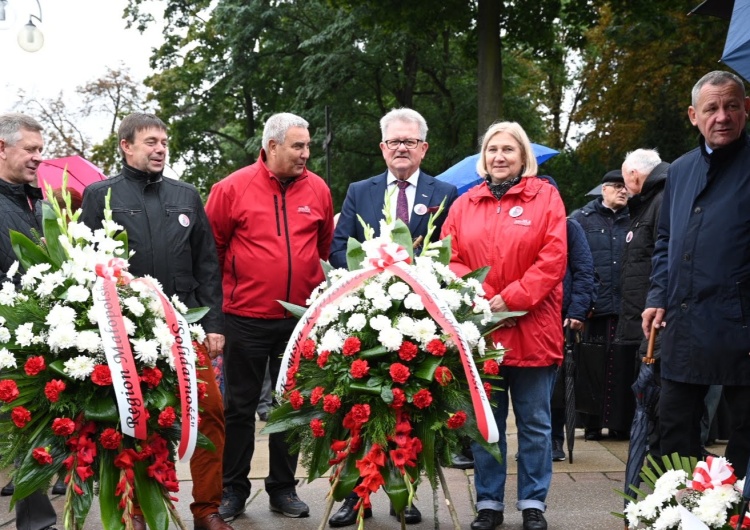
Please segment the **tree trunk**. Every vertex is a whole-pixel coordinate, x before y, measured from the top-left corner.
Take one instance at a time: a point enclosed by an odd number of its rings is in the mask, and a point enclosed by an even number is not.
[[[478,130],[478,137],[481,138],[489,125],[500,118],[502,113],[502,54],[500,32],[500,16],[503,3],[499,0],[478,0],[478,14],[477,19],[478,41],[478,89],[477,100],[478,118],[477,122]]]

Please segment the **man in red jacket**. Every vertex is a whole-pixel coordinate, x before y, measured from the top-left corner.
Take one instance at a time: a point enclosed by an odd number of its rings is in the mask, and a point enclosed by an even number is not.
[[[327,260],[333,232],[333,209],[330,191],[322,179],[305,168],[310,154],[310,137],[307,120],[293,114],[281,113],[270,117],[264,128],[261,153],[256,162],[233,173],[213,186],[206,205],[206,210],[216,240],[223,283],[226,342],[224,354],[226,443],[224,448],[223,497],[219,513],[226,520],[232,520],[244,511],[250,492],[249,471],[255,443],[255,417],[267,364],[274,382],[277,378],[283,352],[297,321],[277,301],[281,300],[304,306],[313,289],[325,279],[319,260]],[[271,510],[289,517],[308,517],[310,508],[297,496],[295,474],[298,455],[291,455],[283,433],[269,435],[269,476],[264,480]]]

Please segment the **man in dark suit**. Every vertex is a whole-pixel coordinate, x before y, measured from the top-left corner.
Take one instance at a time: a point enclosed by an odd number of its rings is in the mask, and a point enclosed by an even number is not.
[[[375,236],[379,235],[386,195],[390,194],[391,218],[402,218],[408,226],[413,238],[425,237],[430,213],[436,210],[445,198],[445,209],[437,220],[432,239],[437,239],[450,206],[457,197],[456,187],[436,179],[420,170],[420,165],[428,149],[426,138],[428,129],[425,119],[417,112],[410,108],[393,109],[380,120],[382,139],[380,147],[388,169],[385,173],[354,183],[349,186],[335,230],[329,260],[334,267],[347,268],[346,257],[347,241],[351,237],[361,242],[365,240],[364,229],[357,216],[361,217],[374,231]]]

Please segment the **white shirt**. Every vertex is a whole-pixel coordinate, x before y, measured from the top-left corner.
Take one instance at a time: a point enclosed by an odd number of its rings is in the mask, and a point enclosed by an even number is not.
[[[396,177],[388,170],[387,180],[386,195],[384,198],[384,204],[387,197],[390,196],[390,214],[392,219],[396,220],[397,201],[399,190]],[[407,200],[409,219],[411,219],[412,211],[414,207],[416,196],[416,192],[420,171],[419,169],[406,180],[410,184],[405,190]]]

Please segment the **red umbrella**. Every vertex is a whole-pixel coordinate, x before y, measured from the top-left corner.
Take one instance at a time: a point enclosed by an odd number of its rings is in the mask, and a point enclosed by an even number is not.
[[[90,183],[102,180],[106,180],[106,177],[97,166],[85,159],[79,156],[72,156],[55,159],[44,160],[37,169],[38,183],[44,192],[46,198],[45,183],[49,184],[53,188],[62,188],[63,171],[67,169],[68,181],[68,186],[82,193],[85,187]]]

